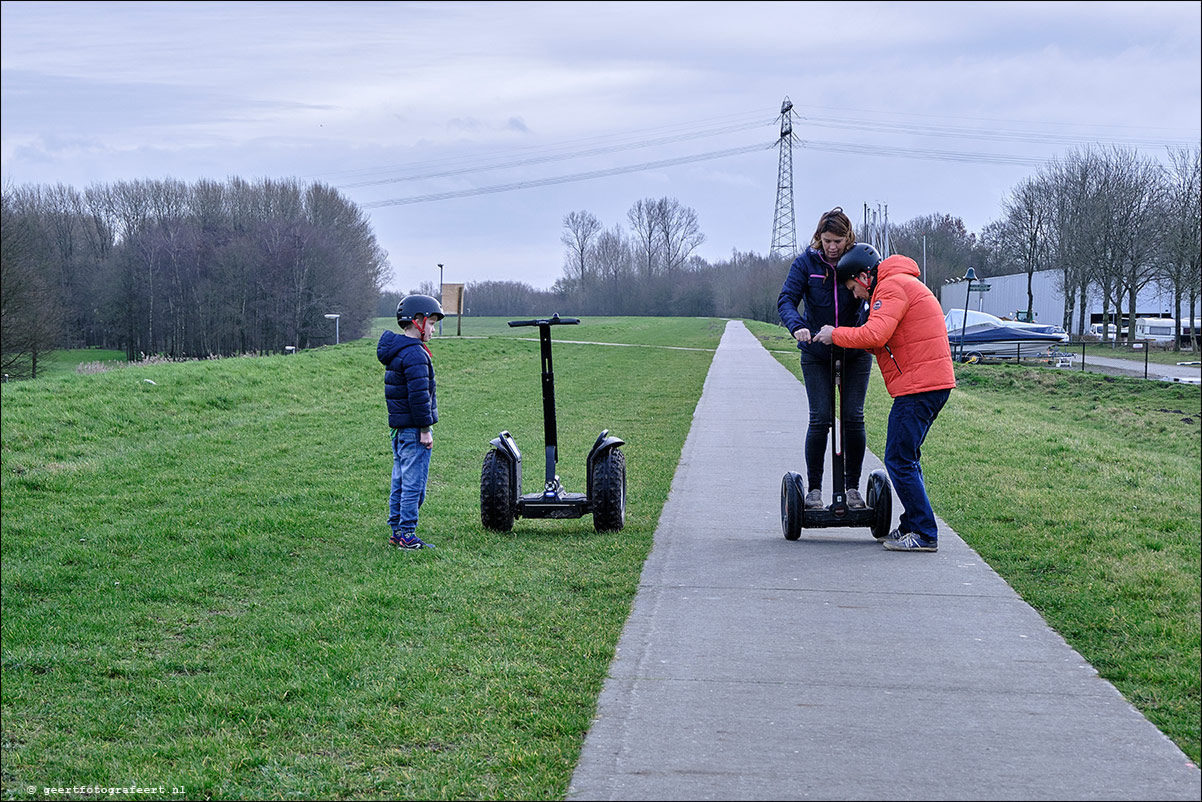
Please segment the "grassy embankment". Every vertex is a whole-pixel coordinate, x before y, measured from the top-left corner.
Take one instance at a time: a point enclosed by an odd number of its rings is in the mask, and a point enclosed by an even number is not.
[[[167,785],[194,797],[558,798],[564,793],[633,594],[711,356],[708,351],[592,347],[567,344],[570,339],[713,348],[721,321],[596,318],[554,329],[562,477],[570,490],[583,484],[583,456],[602,427],[628,439],[629,525],[620,535],[596,535],[589,521],[520,521],[512,534],[487,533],[478,525],[478,469],[489,439],[509,428],[527,453],[541,454],[541,409],[534,329],[508,329],[501,320],[468,320],[463,337],[435,341],[442,413],[422,529],[438,550],[403,554],[382,547],[390,461],[373,338],[291,356],[160,365],[6,385],[3,390],[3,736],[5,789],[73,783]],[[923,451],[936,510],[1076,647],[1196,761],[1199,757],[1199,388],[1050,370],[961,365],[961,384]],[[888,400],[876,376],[869,396],[870,448],[881,454]],[[777,327],[752,325],[786,366],[797,365]]]
[[[438,550],[406,553],[384,548],[391,452],[373,339],[293,355],[147,366],[3,386],[3,782],[5,790],[75,784],[164,786],[185,788],[187,798],[553,798],[564,793],[640,574],[713,351],[559,345],[555,354],[561,476],[570,491],[583,488],[586,451],[603,427],[628,440],[629,524],[620,534],[595,534],[589,517],[572,521],[520,521],[511,534],[489,533],[479,526],[479,469],[490,439],[509,428],[541,473],[542,416],[537,343],[516,339],[538,330],[497,327],[491,339],[445,339],[434,343],[441,417],[421,530]],[[556,336],[713,349],[722,321],[648,319],[555,328]]]

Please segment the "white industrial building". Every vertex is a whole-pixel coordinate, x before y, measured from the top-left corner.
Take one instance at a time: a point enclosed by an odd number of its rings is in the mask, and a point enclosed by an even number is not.
[[[943,311],[966,308],[974,310],[986,312],[1001,318],[1018,319],[1027,309],[1027,273],[1021,273],[994,277],[980,276],[972,282],[973,290],[970,297],[968,282],[962,281],[947,284],[938,290]],[[1062,273],[1056,270],[1036,271],[1031,277],[1033,323],[1064,325],[1065,299],[1061,285]],[[1171,288],[1151,282],[1136,295],[1136,318],[1176,318]],[[1102,322],[1102,300],[1097,290],[1091,287],[1085,312],[1085,325]],[[1066,328],[1072,335],[1077,333],[1082,310],[1075,308],[1073,319]],[[1183,299],[1182,318],[1187,323],[1191,317],[1199,317],[1197,308],[1192,313],[1183,306],[1189,299]],[[989,286],[987,292],[975,290],[981,284]],[[1127,300],[1124,295],[1122,302],[1125,317]],[[1112,307],[1108,314],[1115,314]]]

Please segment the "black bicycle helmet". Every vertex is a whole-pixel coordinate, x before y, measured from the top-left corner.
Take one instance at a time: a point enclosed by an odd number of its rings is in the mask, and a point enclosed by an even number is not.
[[[397,306],[397,322],[402,328],[413,322],[414,317],[420,316],[437,320],[441,320],[445,315],[437,299],[429,295],[416,294],[403,297]]]
[[[875,279],[876,270],[882,260],[881,256],[873,246],[867,243],[856,243],[842,256],[836,266],[836,275],[838,283],[842,284],[864,272],[869,273],[871,277]]]

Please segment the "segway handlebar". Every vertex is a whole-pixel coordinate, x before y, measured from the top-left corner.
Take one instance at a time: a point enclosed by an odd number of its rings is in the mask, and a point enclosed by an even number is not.
[[[561,318],[557,313],[550,318],[546,319],[518,320],[508,321],[509,327],[554,325],[561,324],[577,324],[581,321],[575,318]]]

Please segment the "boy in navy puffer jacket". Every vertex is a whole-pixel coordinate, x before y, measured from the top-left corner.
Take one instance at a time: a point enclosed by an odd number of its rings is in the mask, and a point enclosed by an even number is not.
[[[400,549],[411,550],[434,547],[417,536],[419,508],[424,501],[433,442],[432,427],[438,420],[435,380],[431,354],[426,344],[436,322],[444,317],[440,304],[433,297],[425,295],[409,295],[398,304],[397,319],[404,333],[400,335],[390,331],[383,332],[377,347],[377,357],[385,367],[385,393],[394,457],[389,505],[390,544]]]

